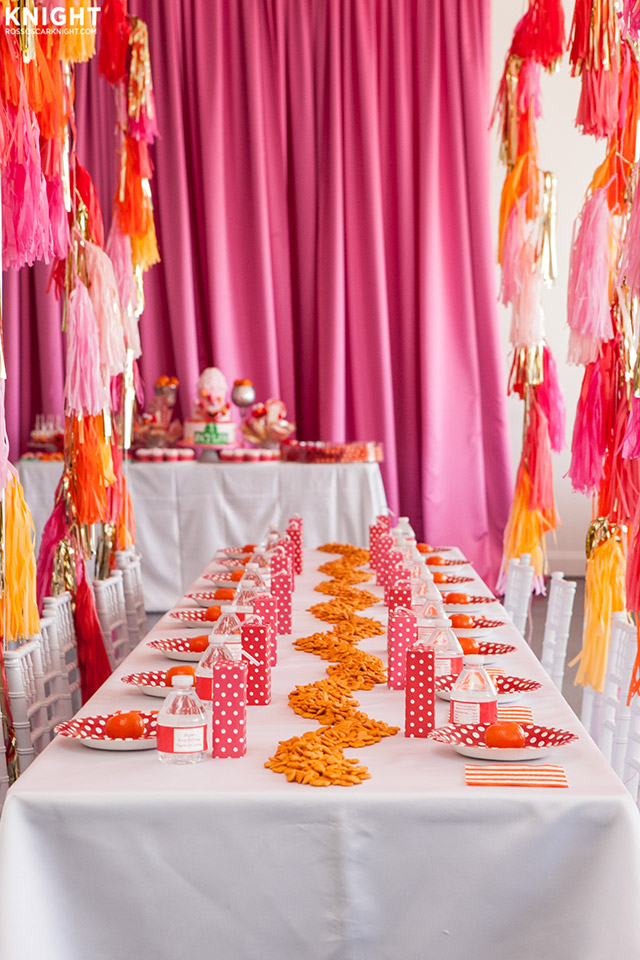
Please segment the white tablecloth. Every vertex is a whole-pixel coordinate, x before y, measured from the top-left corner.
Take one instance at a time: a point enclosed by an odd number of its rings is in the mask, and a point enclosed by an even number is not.
[[[266,531],[270,524],[281,525],[295,512],[303,516],[305,544],[313,548],[330,540],[366,545],[369,523],[387,506],[379,464],[305,464],[260,462],[256,464],[205,464],[195,463],[129,464],[126,469],[136,520],[136,547],[142,555],[143,586],[147,611],[163,611],[194,580],[215,550],[224,545],[249,543],[257,530]],[[43,527],[53,507],[54,492],[61,473],[60,463],[20,460],[19,473],[36,528],[38,546]]]
[[[470,788],[464,784],[464,759],[446,746],[396,735],[368,748],[346,751],[368,766],[373,778],[354,788],[312,788],[292,784],[262,766],[279,741],[318,726],[289,710],[286,696],[293,686],[324,677],[325,662],[293,649],[289,638],[280,639],[280,663],[273,672],[273,704],[248,709],[248,756],[237,760],[211,760],[186,768],[160,764],[154,752],[100,753],[58,736],[10,790],[0,824],[0,956],[5,960],[166,960],[210,955],[225,960],[462,960],[602,960],[640,957],[640,817],[628,794],[513,627],[507,625],[500,634],[519,648],[502,661],[508,672],[541,680],[544,688],[523,698],[538,722],[576,731],[581,739],[556,751],[550,760],[566,767],[570,789]],[[124,709],[151,709],[160,703],[118,680],[134,669],[164,669],[171,664],[143,642],[82,711],[89,715]],[[311,591],[327,554],[309,553],[295,596],[294,637],[327,628],[304,610],[323,596]],[[354,694],[370,716],[403,725],[404,694],[381,687]],[[155,637],[185,634],[166,616],[152,632]],[[361,647],[385,656],[385,637],[362,642]],[[438,702],[437,722],[445,722],[446,704]],[[386,619],[375,607],[363,613]]]

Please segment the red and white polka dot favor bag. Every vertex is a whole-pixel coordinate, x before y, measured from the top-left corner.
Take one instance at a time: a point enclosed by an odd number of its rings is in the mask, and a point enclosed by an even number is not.
[[[303,519],[300,517],[294,517],[289,520],[287,531],[293,545],[293,567],[295,575],[300,575],[303,571]]]
[[[387,684],[390,689],[404,689],[406,680],[406,650],[417,638],[417,619],[411,612],[396,610],[389,617],[387,639],[388,665],[388,675]]]
[[[287,635],[292,633],[292,595],[290,578],[286,571],[283,570],[272,575],[271,582],[271,593],[277,598],[277,611],[278,625],[277,629],[278,635]]]
[[[236,758],[244,756],[246,752],[246,717],[247,695],[247,664],[241,661],[219,660],[213,663],[212,739],[212,757],[217,758]]]
[[[284,572],[289,579],[291,591],[294,587],[293,576],[291,568],[291,560],[283,544],[281,549],[276,551],[270,561],[272,579],[275,574]]]
[[[384,531],[380,524],[377,521],[369,525],[369,555],[370,553],[369,565],[372,570],[377,570],[377,565],[380,552],[380,537]]]
[[[271,700],[271,640],[272,628],[270,624],[247,623],[242,625],[241,638],[243,652],[248,653],[257,663],[249,661],[247,665],[247,705],[268,705]]]
[[[412,591],[410,580],[404,579],[400,580],[396,580],[394,584],[388,588],[388,597],[387,602],[390,616],[398,607],[411,608]]]
[[[405,722],[405,737],[426,738],[435,727],[435,685],[434,652],[432,648],[416,643],[409,647],[406,652]]]
[[[391,550],[391,551],[381,554],[378,565],[377,575],[376,579],[377,583],[387,587],[393,584],[397,578],[399,569],[403,564],[403,558],[401,552],[397,550]]]
[[[271,645],[270,660],[270,665],[275,666],[278,660],[277,641],[277,628],[278,624],[277,613],[278,607],[276,597],[271,594],[261,594],[253,601],[253,609],[257,616],[259,616],[263,622],[271,627],[269,636]]]

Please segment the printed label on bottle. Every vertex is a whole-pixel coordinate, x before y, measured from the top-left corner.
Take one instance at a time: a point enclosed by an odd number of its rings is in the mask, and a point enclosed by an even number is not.
[[[456,700],[452,698],[450,702],[450,713],[449,722],[459,725],[467,725],[490,724],[496,722],[497,718],[497,705],[496,701],[489,701],[473,702]]]
[[[157,749],[164,753],[171,753],[182,754],[207,751],[207,724],[185,727],[175,727],[158,724],[157,729]]]
[[[195,683],[195,691],[200,700],[205,701],[212,701],[213,697],[213,676],[199,675],[196,672]]]
[[[456,677],[461,673],[463,666],[463,657],[455,656],[457,657],[436,657],[434,663],[435,677],[451,675]]]

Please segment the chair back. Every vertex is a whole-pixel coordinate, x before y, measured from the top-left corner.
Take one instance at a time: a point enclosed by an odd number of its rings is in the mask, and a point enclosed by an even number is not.
[[[127,624],[131,650],[139,643],[147,633],[147,622],[142,585],[141,558],[132,550],[116,551],[116,567],[122,574]]]
[[[630,709],[628,739],[625,754],[622,779],[635,802],[640,805],[640,696],[635,696],[632,700]]]
[[[75,715],[82,705],[82,697],[80,673],[78,662],[78,652],[71,593],[66,591],[56,596],[51,596],[44,599],[43,611],[45,618],[53,618],[56,624],[61,658],[67,676],[69,687],[69,716]]]
[[[543,667],[558,689],[562,691],[567,647],[576,590],[576,582],[565,580],[562,572],[557,571],[551,574],[551,579],[542,649],[541,662]]]
[[[106,580],[93,580],[93,586],[96,604],[96,609],[107,654],[112,670],[130,653],[130,645],[127,622],[124,594],[121,571],[115,570]]]
[[[612,614],[611,635],[602,705],[602,720],[597,742],[604,756],[608,759],[616,773],[623,778],[629,732],[631,707],[627,705],[626,701],[637,650],[636,627],[626,619],[626,614],[620,612]]]
[[[508,563],[504,602],[504,609],[520,633],[524,636],[527,618],[530,605],[534,572],[534,568],[530,563],[530,555],[524,554],[519,558],[512,558]]]
[[[0,813],[1,811],[8,788],[9,784],[9,779],[7,767],[5,746],[4,748],[4,744],[0,746]]]
[[[43,676],[45,692],[45,701],[51,738],[53,737],[57,724],[71,718],[71,699],[67,672],[61,656],[56,622],[53,617],[48,617],[41,620],[41,629]]]
[[[18,758],[21,772],[25,769],[49,742],[51,738],[46,702],[42,656],[42,637],[37,635],[26,642],[19,645],[10,644],[4,653],[7,688],[16,737]]]

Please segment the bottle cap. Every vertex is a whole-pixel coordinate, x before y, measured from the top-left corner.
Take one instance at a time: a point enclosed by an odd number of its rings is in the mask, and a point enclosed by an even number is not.
[[[194,680],[193,676],[189,674],[177,674],[172,677],[172,687],[174,687],[186,689],[193,686]]]
[[[484,655],[472,654],[474,655],[466,655],[464,658],[464,666],[482,666],[484,663]]]

